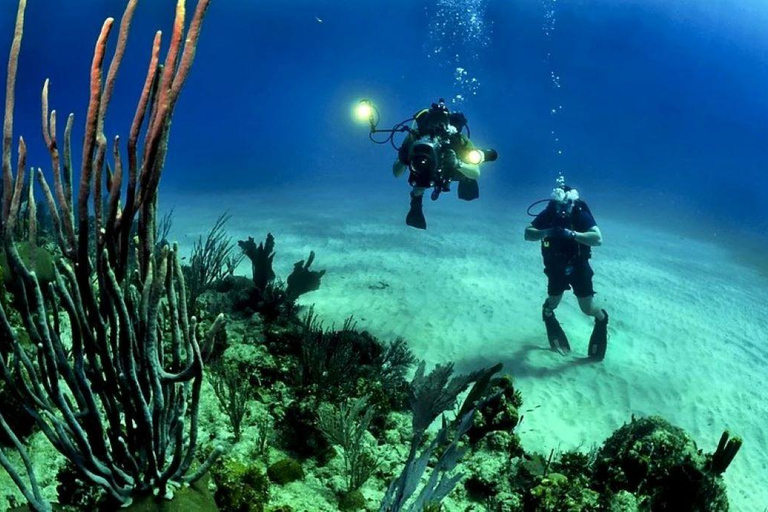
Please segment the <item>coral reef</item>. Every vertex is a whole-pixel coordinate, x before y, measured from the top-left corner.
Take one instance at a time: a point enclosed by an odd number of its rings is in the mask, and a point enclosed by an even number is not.
[[[251,263],[252,267],[252,286],[247,292],[246,298],[240,301],[236,308],[242,310],[258,312],[268,319],[273,319],[282,314],[290,311],[294,308],[296,299],[306,293],[319,289],[321,280],[326,270],[314,271],[310,269],[316,254],[311,250],[309,257],[294,264],[294,269],[287,279],[286,284],[278,280],[272,266],[275,255],[274,249],[275,243],[273,235],[269,232],[265,241],[257,245],[252,237],[237,243]]]
[[[216,463],[211,470],[211,477],[216,485],[217,489],[214,496],[218,508],[223,512],[263,512],[269,499],[270,483],[263,471],[254,465],[249,465],[227,458]]]
[[[284,458],[269,466],[267,473],[271,481],[280,485],[284,485],[304,478],[304,471],[300,463],[291,458]]]
[[[729,509],[723,481],[717,476],[722,473],[710,470],[712,457],[703,453],[683,430],[670,424],[661,417],[653,417],[634,419],[615,432],[605,443],[598,453],[594,469],[597,488],[602,491],[615,493],[623,490],[633,493],[641,504],[653,510],[664,511],[723,511]]]
[[[661,504],[665,485],[680,483],[663,477],[635,487],[616,485],[602,467],[622,468],[621,450],[610,450],[631,438],[630,429],[621,429],[599,450],[542,455],[525,451],[516,432],[521,419],[522,397],[511,375],[497,376],[499,365],[467,375],[454,377],[452,365],[439,365],[429,373],[422,362],[409,384],[406,378],[414,360],[403,339],[386,344],[358,328],[350,318],[339,329],[325,328],[310,307],[302,319],[291,309],[268,321],[254,320],[259,315],[237,319],[235,309],[228,329],[243,341],[231,344],[225,352],[258,390],[254,400],[270,411],[279,433],[265,453],[252,444],[247,453],[257,453],[265,469],[288,457],[301,465],[304,477],[288,486],[273,486],[270,504],[302,503],[291,486],[298,485],[317,499],[315,510],[419,510],[423,507],[439,509],[441,502],[450,504],[444,510],[456,510],[459,502],[462,510],[540,511],[648,510]],[[740,444],[727,436],[714,456],[698,452],[681,431],[670,426],[662,429],[697,456],[696,462],[715,488],[723,489],[717,471]],[[700,510],[724,510],[725,494],[707,495]],[[371,454],[359,467],[365,468],[353,484],[355,452]],[[674,457],[655,461],[669,475],[676,474]],[[441,428],[431,434],[426,428],[443,415]],[[458,397],[465,393],[464,401],[457,405]],[[635,420],[639,425],[651,420]],[[660,445],[654,453],[664,452]]]
[[[329,404],[323,404],[318,411],[318,428],[331,444],[340,447],[342,451],[347,479],[347,496],[361,488],[377,468],[379,463],[372,449],[367,442],[366,436],[368,428],[375,413],[375,408],[371,407],[367,398],[357,398],[348,404],[344,403],[337,407]]]
[[[246,374],[241,373],[237,368],[224,364],[220,364],[208,375],[221,410],[227,417],[232,428],[235,443],[240,440],[243,420],[247,412],[247,407],[253,391]]]
[[[230,218],[229,214],[222,214],[216,221],[204,239],[200,236],[194,244],[189,265],[182,266],[187,284],[188,300],[190,311],[196,311],[198,299],[216,283],[226,277],[234,274],[234,270],[242,259],[242,255],[233,257],[234,243],[225,230],[225,225]]]
[[[453,364],[436,366],[429,374],[425,375],[425,364],[421,362],[412,381],[410,406],[413,415],[411,447],[402,472],[390,485],[385,494],[380,507],[380,512],[416,511],[438,504],[449,494],[460,480],[462,475],[451,474],[467,451],[462,445],[462,437],[471,429],[476,411],[484,408],[497,394],[487,396],[491,376],[501,369],[501,365],[464,375],[453,376]],[[475,384],[461,408],[456,422],[451,425],[443,418],[443,425],[431,443],[419,454],[419,450],[427,429],[437,417],[453,407],[459,395],[474,381]],[[439,449],[441,452],[426,484],[415,494],[428,463],[434,452]]]
[[[265,242],[259,243],[258,247],[252,236],[246,240],[237,242],[239,246],[252,263],[252,278],[254,286],[260,293],[264,293],[268,285],[275,280],[276,275],[272,267],[275,254],[274,249],[275,243],[274,236],[268,232]]]
[[[731,438],[729,432],[725,431],[722,435],[716,450],[712,455],[711,460],[708,465],[708,469],[715,474],[719,475],[725,472],[742,446],[742,439],[738,437]]]
[[[191,68],[209,0],[199,0],[187,28],[185,2],[178,2],[173,33],[164,65],[160,65],[160,32],[154,39],[148,72],[129,134],[127,164],[128,183],[124,186],[124,165],[118,137],[113,141],[111,166],[107,164],[109,145],[103,128],[138,0],[129,0],[120,23],[114,55],[105,78],[103,68],[114,20],[107,18],[95,45],[79,187],[76,198],[72,179],[71,140],[73,117],[69,116],[64,134],[63,162],[59,151],[56,112],[49,110],[49,89],[47,80],[42,91],[42,130],[53,168],[53,189],[42,172],[27,177],[25,141],[19,138],[17,171],[11,169],[13,119],[17,66],[24,30],[25,0],[19,1],[8,68],[3,136],[0,235],[7,266],[8,285],[20,323],[0,306],[0,338],[4,357],[0,358],[0,377],[48,440],[72,465],[83,480],[104,490],[115,505],[127,505],[141,496],[171,497],[177,487],[200,479],[218,452],[211,453],[211,460],[192,471],[197,443],[197,414],[203,369],[194,318],[188,317],[183,277],[176,249],[164,247],[158,254],[154,238],[157,214],[158,188],[166,156],[172,115]],[[51,510],[50,502],[43,496],[30,454],[1,413],[0,424],[22,460],[21,468],[0,451],[0,461],[34,510]],[[58,257],[46,269],[41,265],[33,178],[37,177],[54,227]],[[23,338],[31,340],[34,351],[29,350]],[[142,152],[137,149],[144,130]],[[221,319],[209,335],[223,326]]]
[[[294,301],[300,296],[311,291],[319,290],[321,279],[326,271],[314,271],[310,269],[315,257],[314,251],[311,251],[307,260],[300,260],[294,264],[294,269],[287,279],[287,284],[285,292],[288,300]]]

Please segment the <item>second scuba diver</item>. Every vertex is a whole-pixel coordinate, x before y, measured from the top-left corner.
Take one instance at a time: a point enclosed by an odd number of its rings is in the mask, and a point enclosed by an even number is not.
[[[423,195],[427,188],[432,188],[431,199],[436,201],[441,193],[449,191],[451,181],[458,181],[458,197],[469,202],[479,197],[478,179],[480,175],[480,165],[484,162],[497,160],[498,154],[494,149],[478,149],[470,142],[470,130],[465,116],[459,112],[451,112],[443,99],[390,129],[378,129],[379,113],[373,103],[365,99],[360,101],[355,111],[359,120],[368,122],[370,126],[369,138],[376,144],[391,144],[398,152],[398,157],[393,166],[393,174],[398,178],[409,169],[409,183],[412,188],[410,209],[406,217],[406,224],[417,229],[426,229],[426,221],[423,211]],[[404,142],[398,146],[394,138],[397,133],[407,133]],[[387,134],[385,139],[376,139],[376,134]]]
[[[596,319],[589,343],[588,354],[592,360],[602,361],[606,353],[608,313],[593,304],[594,292],[592,280],[594,273],[589,263],[592,247],[602,245],[602,234],[587,204],[579,198],[578,191],[566,185],[561,175],[544,211],[537,215],[525,231],[525,241],[540,241],[544,265],[544,273],[548,276],[547,298],[542,307],[542,315],[551,349],[563,354],[571,352],[567,337],[554,313],[562,298],[565,291],[572,288],[583,313]]]
[[[398,158],[393,164],[393,175],[398,178],[410,169],[409,183],[412,188],[410,195],[410,208],[406,218],[406,224],[417,229],[426,229],[426,221],[423,211],[423,195],[427,188],[435,187],[431,198],[436,199],[440,192],[449,190],[450,181],[458,181],[458,195],[460,199],[470,201],[479,197],[479,189],[477,181],[480,175],[480,159],[472,161],[470,157],[475,148],[468,136],[461,132],[467,125],[467,120],[461,112],[452,113],[442,98],[429,108],[418,112],[414,117],[414,125],[398,151]]]

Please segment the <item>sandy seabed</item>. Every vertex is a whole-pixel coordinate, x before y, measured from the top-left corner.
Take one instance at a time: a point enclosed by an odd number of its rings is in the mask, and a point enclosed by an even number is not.
[[[741,263],[723,237],[710,240],[685,236],[675,224],[665,229],[637,224],[618,212],[594,211],[606,243],[594,251],[596,302],[610,313],[608,353],[604,362],[596,365],[584,359],[593,322],[579,311],[574,296],[567,294],[557,314],[572,343],[573,353],[566,358],[549,351],[539,310],[546,291],[538,244],[524,242],[522,232],[529,221],[524,200],[464,203],[451,196],[425,204],[430,229],[424,232],[403,225],[408,190],[395,197],[388,192],[351,195],[332,191],[290,191],[198,196],[169,193],[163,196],[163,209],[174,208],[172,239],[178,240],[187,255],[196,237],[204,234],[225,209],[233,216],[227,226],[233,237],[263,239],[268,231],[276,236],[275,270],[285,278],[295,262],[316,251],[315,269],[328,269],[320,290],[301,297],[302,304],[312,304],[325,323],[339,325],[352,314],[360,326],[385,340],[404,336],[417,356],[431,364],[453,361],[461,372],[502,361],[523,392],[525,417],[519,432],[528,450],[588,448],[601,442],[633,415],[661,415],[689,432],[702,449],[713,451],[724,428],[744,438],[744,447],[725,476],[733,511],[760,512],[768,505],[768,363],[768,318],[765,314],[768,285],[766,274]],[[245,274],[250,270],[244,262],[239,272]]]

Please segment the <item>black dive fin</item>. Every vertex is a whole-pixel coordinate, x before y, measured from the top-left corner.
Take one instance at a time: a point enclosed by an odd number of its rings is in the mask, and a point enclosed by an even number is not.
[[[423,196],[419,195],[411,198],[411,202],[409,211],[406,217],[406,225],[419,229],[426,229],[427,226],[425,217],[423,213]]]
[[[552,350],[564,355],[569,354],[571,349],[567,337],[560,324],[553,313],[550,315],[543,314],[543,319],[546,327],[548,339]]]
[[[596,320],[590,339],[588,353],[590,358],[597,361],[601,361],[604,359],[607,347],[607,333],[608,315],[606,311],[602,309],[602,311],[606,318],[602,321]]]
[[[458,198],[463,200],[470,201],[479,198],[479,186],[477,181],[469,178],[459,179],[458,190]]]

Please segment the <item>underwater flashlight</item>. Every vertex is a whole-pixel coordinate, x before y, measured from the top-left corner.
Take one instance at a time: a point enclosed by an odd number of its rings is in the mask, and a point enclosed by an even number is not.
[[[362,122],[368,122],[372,123],[374,115],[375,108],[369,100],[361,100],[355,109],[355,115],[358,120]]]
[[[484,162],[492,162],[498,159],[498,152],[493,149],[472,149],[467,153],[465,157],[467,162],[473,165],[478,165]]]
[[[484,161],[484,154],[481,150],[473,149],[467,155],[467,159],[470,164],[477,165]]]

